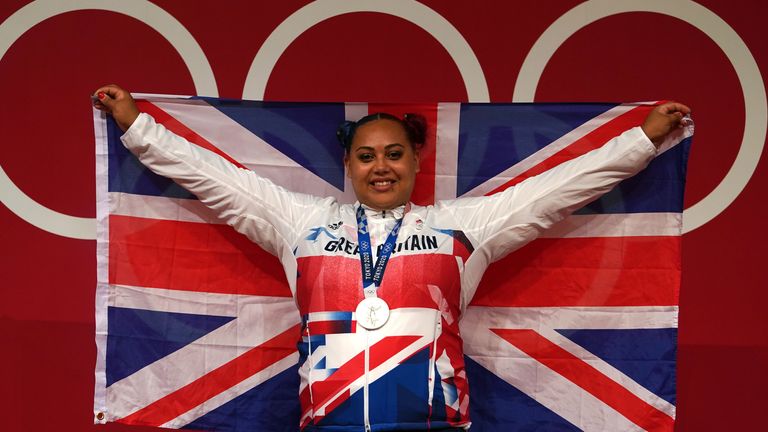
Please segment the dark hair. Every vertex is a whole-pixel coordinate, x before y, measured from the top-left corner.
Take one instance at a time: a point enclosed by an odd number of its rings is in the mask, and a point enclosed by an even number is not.
[[[426,118],[420,114],[408,113],[404,114],[403,119],[388,113],[380,112],[364,116],[356,122],[352,121],[346,121],[340,125],[337,131],[337,138],[347,154],[350,151],[353,139],[358,128],[363,125],[370,122],[384,119],[394,121],[402,126],[410,142],[416,149],[420,149],[425,143],[427,128]]]

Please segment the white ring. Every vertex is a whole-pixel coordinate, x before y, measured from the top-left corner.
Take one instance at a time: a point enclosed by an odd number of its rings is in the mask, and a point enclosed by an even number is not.
[[[144,23],[162,35],[179,53],[190,72],[198,95],[218,96],[216,81],[211,67],[203,51],[189,31],[177,20],[167,12],[146,0],[125,2],[121,1],[71,0],[64,2],[53,0],[38,0],[21,8],[0,24],[0,61],[13,43],[27,31],[48,18],[64,13],[81,10],[105,10],[127,15]],[[66,237],[91,240],[95,239],[96,227],[95,219],[72,216],[52,210],[35,201],[16,186],[0,165],[0,201],[19,217],[31,224],[46,231]]]
[[[457,29],[443,17],[425,5],[413,0],[393,0],[389,1],[371,0],[350,1],[346,0],[318,0],[303,7],[284,20],[267,38],[255,56],[247,75],[242,98],[260,100],[264,98],[267,83],[277,61],[291,43],[299,36],[313,26],[327,19],[340,15],[357,12],[375,12],[399,17],[420,27],[436,39],[446,50],[457,66],[464,81],[469,101],[476,102],[489,102],[489,90],[480,63],[470,46]]]
[[[665,0],[591,0],[574,7],[559,18],[540,36],[529,52],[522,66],[516,82],[512,100],[516,102],[533,102],[538,82],[545,67],[556,50],[575,32],[599,19],[620,13],[633,12],[653,12],[668,15],[687,22],[709,36],[728,57],[736,72],[742,87],[745,105],[745,122],[743,139],[737,156],[729,171],[717,187],[699,202],[684,210],[683,233],[687,233],[709,222],[731,204],[746,186],[755,170],[764,146],[768,124],[768,109],[764,84],[758,65],[744,42],[728,24],[713,12],[690,0],[669,1]]]

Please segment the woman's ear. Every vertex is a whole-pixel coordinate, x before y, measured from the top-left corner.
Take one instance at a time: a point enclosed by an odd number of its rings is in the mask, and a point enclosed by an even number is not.
[[[420,152],[419,150],[415,150],[414,153],[414,157],[416,165],[415,173],[416,171],[416,173],[420,172]]]

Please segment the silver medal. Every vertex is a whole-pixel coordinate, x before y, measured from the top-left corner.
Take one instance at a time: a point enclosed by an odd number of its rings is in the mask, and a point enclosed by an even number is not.
[[[368,297],[361,301],[356,308],[355,315],[356,321],[363,327],[369,330],[375,330],[381,328],[388,320],[390,311],[386,302],[382,299],[378,297]]]

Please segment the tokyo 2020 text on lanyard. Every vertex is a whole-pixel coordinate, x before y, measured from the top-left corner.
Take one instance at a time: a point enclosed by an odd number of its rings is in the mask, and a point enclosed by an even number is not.
[[[404,217],[398,219],[388,236],[379,253],[375,264],[373,263],[372,248],[366,214],[362,206],[358,206],[356,213],[358,230],[358,244],[362,273],[362,284],[365,297],[358,305],[355,312],[356,320],[361,326],[369,330],[374,330],[382,327],[387,321],[389,317],[389,306],[385,301],[377,296],[377,290],[381,283],[385,269],[395,245],[398,233]]]

